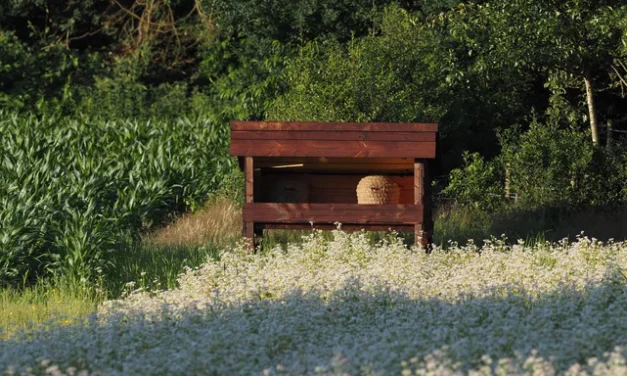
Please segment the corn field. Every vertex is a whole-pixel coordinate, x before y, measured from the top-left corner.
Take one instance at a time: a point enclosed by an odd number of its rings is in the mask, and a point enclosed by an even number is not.
[[[0,284],[22,283],[44,276],[56,275],[84,281],[99,273],[105,273],[113,265],[115,252],[121,252],[136,243],[143,231],[162,223],[173,213],[202,204],[211,192],[216,190],[234,165],[226,152],[228,145],[228,130],[205,119],[181,119],[174,122],[154,121],[123,121],[109,122],[96,119],[22,116],[0,112]]]

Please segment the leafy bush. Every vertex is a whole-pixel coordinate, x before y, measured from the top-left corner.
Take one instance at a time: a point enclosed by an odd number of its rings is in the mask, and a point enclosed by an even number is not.
[[[376,24],[377,32],[345,43],[313,42],[302,47],[297,55],[287,60],[284,76],[285,93],[280,95],[268,112],[268,117],[276,120],[365,121],[416,122],[435,121],[440,124],[439,142],[443,168],[448,170],[461,164],[461,155],[464,150],[478,151],[492,157],[498,149],[494,129],[515,123],[524,117],[536,97],[530,97],[528,91],[531,79],[528,75],[518,74],[505,67],[478,69],[471,63],[478,58],[469,55],[468,47],[451,36],[449,23],[420,13],[411,13],[397,6],[388,6]],[[502,84],[505,76],[509,84]]]
[[[511,173],[511,189],[519,195],[522,204],[530,206],[593,206],[617,204],[624,199],[621,192],[624,185],[625,155],[618,149],[611,151],[595,146],[590,142],[588,133],[571,127],[561,127],[554,123],[540,123],[534,120],[528,131],[518,134],[510,132],[501,136],[503,162],[509,165]]]
[[[625,203],[627,196],[624,187],[627,180],[627,160],[624,146],[619,144],[614,148],[609,149],[596,146],[590,142],[588,132],[569,127],[564,128],[553,122],[543,123],[533,120],[528,130],[524,132],[513,129],[500,133],[500,139],[502,147],[501,154],[491,161],[486,161],[478,154],[465,153],[464,166],[451,172],[448,186],[442,192],[463,205],[470,205],[491,211],[503,203],[505,177],[507,168],[510,192],[515,194],[519,205],[526,208],[553,207],[611,206]]]
[[[86,280],[97,270],[106,270],[111,261],[111,252],[124,249],[138,239],[141,232],[163,222],[171,213],[202,204],[210,193],[216,190],[232,168],[232,161],[227,155],[228,138],[223,128],[203,119],[181,119],[175,122],[155,121],[124,121],[110,122],[87,118],[70,119],[54,117],[40,118],[3,113],[0,117],[0,245],[0,284],[38,275],[53,273]]]
[[[399,7],[388,8],[381,26],[382,35],[350,40],[346,45],[334,43],[310,43],[301,48],[298,56],[288,61],[285,77],[287,92],[279,98],[268,115],[273,119],[288,120],[359,121],[416,121],[435,120],[441,116],[443,108],[439,106],[432,107],[427,99],[431,91],[428,83],[431,78],[422,54],[419,29],[412,26],[413,17]]]
[[[443,195],[455,199],[459,204],[489,211],[495,209],[503,203],[503,199],[505,194],[503,184],[503,170],[497,160],[493,161],[487,161],[478,153],[470,153],[466,152],[464,155],[464,164],[461,168],[452,170],[449,176],[449,183],[446,188],[442,191]]]
[[[55,97],[55,102],[62,99],[68,92],[72,77],[78,66],[79,59],[74,51],[69,51],[59,46],[51,46],[45,49],[32,46],[21,41],[14,33],[0,29],[0,108],[18,110],[22,110],[26,108],[39,108],[52,105],[52,103],[44,103],[42,99]]]

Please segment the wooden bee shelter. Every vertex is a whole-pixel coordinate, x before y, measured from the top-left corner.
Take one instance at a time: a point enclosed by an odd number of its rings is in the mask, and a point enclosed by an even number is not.
[[[376,231],[394,230],[415,232],[416,242],[427,246],[431,241],[433,225],[431,216],[428,161],[436,157],[437,124],[425,123],[343,123],[232,121],[231,126],[231,155],[238,156],[245,175],[245,203],[243,209],[243,235],[255,245],[255,239],[266,229],[335,229],[340,223],[343,230],[357,230],[362,229]]]

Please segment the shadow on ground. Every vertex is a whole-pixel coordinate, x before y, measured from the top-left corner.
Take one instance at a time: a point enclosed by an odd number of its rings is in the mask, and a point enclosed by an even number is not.
[[[478,210],[442,207],[435,213],[435,231],[434,235],[435,243],[439,245],[446,245],[448,241],[455,241],[464,245],[468,239],[474,239],[476,243],[492,237],[501,238],[504,234],[512,244],[521,239],[531,243],[539,241],[557,241],[567,238],[572,241],[583,232],[586,236],[605,241],[612,239],[619,241],[627,239],[627,208],[617,207],[593,207],[577,209],[554,207],[536,209],[506,208],[498,212],[489,214]]]
[[[481,357],[488,354],[494,361],[488,364],[495,372],[498,359],[513,358],[509,365],[516,374],[531,372],[538,362],[524,362],[532,354],[550,363],[559,373],[620,346],[627,346],[627,294],[624,277],[612,273],[603,282],[577,290],[567,287],[533,298],[515,286],[495,286],[477,296],[463,296],[453,302],[437,298],[417,300],[381,285],[378,292],[364,292],[359,281],[347,279],[345,287],[324,298],[314,292],[295,291],[279,300],[260,290],[259,298],[232,306],[188,302],[190,307],[181,310],[169,304],[158,305],[157,312],[145,313],[149,303],[139,303],[101,322],[94,320],[85,326],[53,329],[30,337],[0,342],[0,371],[12,364],[36,366],[36,358],[51,359],[62,367],[86,366],[103,374],[248,374],[262,374],[265,368],[286,374],[340,373],[357,374],[400,374],[402,361],[415,357],[420,360],[411,367],[423,368],[425,357],[435,356],[435,363],[465,372],[483,365]]]

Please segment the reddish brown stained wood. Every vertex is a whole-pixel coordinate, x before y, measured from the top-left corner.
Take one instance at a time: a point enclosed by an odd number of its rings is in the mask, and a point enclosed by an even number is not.
[[[304,158],[294,157],[290,158],[270,157],[257,157],[255,160],[255,167],[267,170],[266,172],[279,173],[309,172],[318,173],[322,171],[335,173],[342,172],[349,174],[360,173],[366,173],[370,175],[374,173],[391,174],[404,174],[413,173],[414,166],[414,162],[413,158],[325,158],[321,157],[315,158]]]
[[[353,123],[331,122],[275,122],[253,121],[231,121],[231,131],[357,131],[380,132],[438,132],[438,124],[434,123]]]
[[[297,180],[306,182],[309,189],[309,202],[314,203],[357,203],[356,188],[359,182],[366,174],[353,174],[349,175],[329,174],[308,174],[280,173],[268,173],[263,176],[263,183],[257,192],[256,201],[270,201],[272,187],[278,182],[282,180]],[[392,176],[390,178],[401,187],[401,191],[400,204],[413,204],[414,192],[412,176]]]
[[[310,140],[232,140],[230,150],[232,155],[254,157],[290,156],[297,157],[351,157],[356,158],[379,157],[403,157],[426,158],[435,158],[436,142],[408,142],[386,141],[332,141]]]
[[[350,203],[357,204],[357,199],[356,194],[354,190],[343,190],[321,189],[315,189],[310,191],[309,202],[314,203]],[[400,199],[399,204],[413,204],[413,191],[409,190],[401,190]]]
[[[413,173],[413,165],[374,164],[376,165],[359,164],[351,165],[334,164],[332,165],[316,165],[308,164],[298,165],[294,164],[289,166],[274,168],[272,170],[277,171],[279,170],[292,173],[294,172],[303,173],[318,173],[321,171],[332,173],[340,173],[349,174],[360,173],[377,174],[394,174]]]
[[[414,165],[414,202],[417,204],[422,204],[424,208],[421,213],[423,217],[420,224],[416,224],[414,231],[416,244],[421,245],[426,248],[431,242],[431,235],[430,214],[430,207],[427,201],[429,199],[428,195],[429,191],[428,190],[427,169],[426,161],[422,160],[416,159]]]
[[[254,200],[254,163],[252,157],[246,157],[245,162],[245,201],[248,203],[252,203]]]
[[[253,222],[245,221],[243,223],[243,236],[248,247],[250,252],[254,252],[255,248],[255,225]]]
[[[423,203],[425,191],[424,193],[424,184],[423,184],[425,173],[425,167],[423,162],[417,160],[414,164],[414,176],[413,180],[414,190],[414,203],[419,204]]]
[[[308,204],[250,203],[244,204],[243,215],[244,221],[272,223],[332,223],[337,222],[353,224],[414,224],[421,223],[423,217],[421,205],[369,205],[347,204]]]
[[[414,161],[414,157],[394,158],[358,158],[360,159],[341,157],[262,157],[257,157],[255,160],[255,167],[266,167],[278,164],[292,164],[296,163],[309,164],[319,164],[323,166],[338,164],[362,165],[377,164],[388,164],[397,165],[395,164],[409,165],[413,170]]]
[[[264,185],[268,185],[281,180],[300,180],[306,182],[310,188],[333,189],[350,189],[355,191],[358,183],[364,177],[368,175],[364,173],[358,174],[326,174],[322,173],[312,174],[286,173],[268,173],[263,176]],[[388,175],[388,178],[399,185],[403,189],[414,189],[412,176],[392,175]]]
[[[432,208],[431,185],[430,186],[431,178],[431,173],[429,169],[429,164],[427,160],[423,160],[425,173],[423,179],[424,185],[424,196],[423,200],[424,212],[424,229],[429,235],[429,242],[431,242],[431,238],[433,234],[433,229],[434,227],[432,215]]]
[[[308,224],[288,224],[266,223],[256,223],[256,228],[266,229],[270,230],[281,229],[304,230],[311,230],[312,228],[322,230],[334,230],[338,228],[335,224],[330,224],[314,223],[314,225]],[[383,225],[361,224],[342,224],[341,230],[346,231],[357,231],[361,230],[372,231],[387,231],[391,230],[402,231],[414,231],[414,225]]]
[[[349,158],[301,157],[281,158],[283,157],[258,157],[254,159],[256,168],[269,169],[275,172],[283,172],[287,173],[296,172],[329,172],[362,173],[367,172],[368,174],[377,173],[408,173],[413,172],[413,158]]]
[[[252,157],[246,157],[244,163],[245,185],[245,201],[248,203],[254,203],[254,163]],[[255,246],[255,242],[254,223],[250,221],[243,220],[243,235],[250,251],[250,252],[254,252]]]
[[[325,131],[233,131],[231,134],[231,139],[236,140],[334,140],[357,141],[399,141],[422,142],[436,142],[436,132],[369,132]]]
[[[354,189],[334,189],[312,188],[309,193],[309,203],[342,203],[357,204],[357,197]],[[413,190],[401,190],[400,200],[399,204],[413,204]],[[266,192],[262,197],[258,197],[256,201],[259,202],[273,202],[268,197],[270,196]]]

